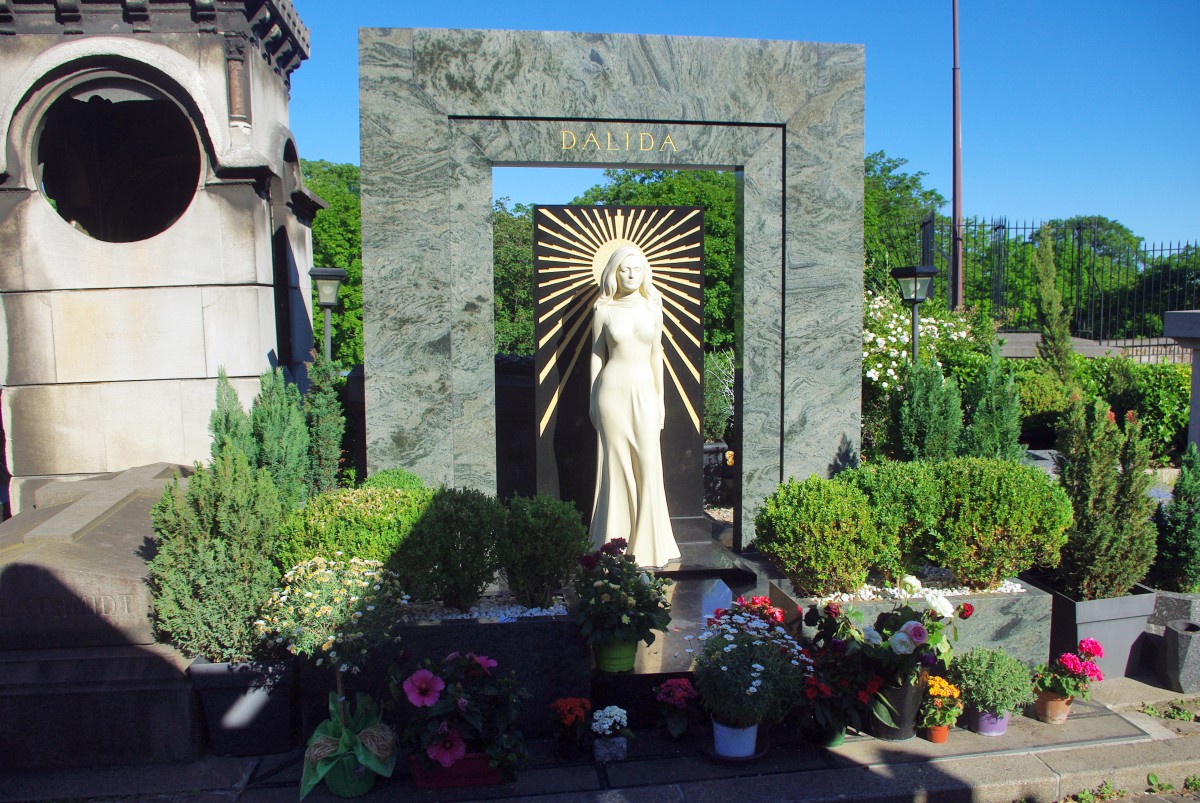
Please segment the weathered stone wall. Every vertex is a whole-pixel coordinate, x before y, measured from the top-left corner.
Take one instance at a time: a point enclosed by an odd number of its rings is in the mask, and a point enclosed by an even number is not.
[[[369,468],[404,466],[433,481],[494,491],[496,485],[490,208],[492,165],[568,165],[739,169],[741,212],[742,488],[740,536],[753,541],[752,517],[760,501],[790,475],[826,474],[858,445],[860,412],[863,101],[863,48],[853,45],[569,33],[400,29],[360,31],[360,72],[367,440]]]
[[[247,404],[255,392],[257,375],[278,361],[295,369],[311,348],[310,222],[319,202],[304,192],[288,122],[288,74],[307,53],[307,34],[286,0],[270,0],[255,19],[247,19],[246,8],[212,4],[131,10],[118,2],[99,2],[64,11],[53,3],[25,3],[0,15],[5,45],[0,54],[0,368],[7,466],[13,477],[13,508],[21,509],[22,488],[33,478],[103,473],[159,461],[187,464],[208,454],[207,417],[212,408],[218,367],[224,366]],[[63,98],[105,82],[147,88],[175,103],[194,136],[201,165],[184,212],[161,233],[134,241],[105,241],[82,230],[53,207],[43,179],[45,153],[39,153],[48,111]],[[107,203],[120,203],[145,188],[132,188]],[[105,154],[78,154],[82,160],[104,160]],[[268,39],[268,23],[280,26]]]

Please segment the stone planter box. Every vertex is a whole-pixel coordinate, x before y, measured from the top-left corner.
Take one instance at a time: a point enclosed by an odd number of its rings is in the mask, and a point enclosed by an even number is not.
[[[553,700],[565,696],[590,697],[591,656],[580,634],[578,625],[571,615],[521,618],[514,621],[447,620],[409,625],[401,628],[398,644],[372,652],[366,671],[349,679],[351,696],[358,691],[371,693],[380,704],[391,699],[387,683],[388,670],[397,658],[406,655],[410,666],[427,657],[436,663],[452,652],[475,652],[497,660],[500,673],[515,672],[518,680],[533,696],[524,704],[518,726],[527,738],[547,733],[552,721],[547,709]],[[319,723],[328,717],[328,694],[333,688],[333,674],[302,661],[300,683],[302,699],[303,729],[306,738]]]
[[[295,662],[292,658],[235,664],[213,663],[198,657],[188,667],[187,673],[203,713],[210,751],[218,756],[254,756],[288,751],[298,743],[294,699]]]
[[[1145,629],[1148,618],[1154,610],[1156,594],[1154,590],[1140,585],[1135,586],[1132,594],[1108,599],[1077,601],[1044,584],[1040,579],[1023,576],[1022,580],[1027,584],[1036,584],[1051,594],[1053,599],[1053,613],[1050,650],[1052,656],[1075,651],[1079,640],[1089,637],[1099,641],[1106,653],[1096,662],[1106,678],[1138,674],[1142,661],[1142,651],[1146,641]]]
[[[1147,620],[1147,631],[1157,635],[1162,635],[1168,622],[1181,619],[1193,622],[1200,622],[1200,594],[1192,594],[1166,591],[1155,589],[1156,596],[1154,609]]]
[[[977,646],[992,648],[1001,647],[1009,654],[1027,664],[1045,663],[1050,652],[1051,596],[1043,590],[1022,582],[1027,592],[1019,594],[983,593],[952,597],[948,600],[956,606],[967,601],[976,608],[970,620],[957,621],[958,639],[953,646],[957,655]],[[790,581],[773,578],[770,583],[771,604],[782,608],[789,617],[801,616],[815,600],[794,594]],[[896,606],[895,600],[879,600],[847,604],[864,613],[862,624],[871,624],[879,614]]]

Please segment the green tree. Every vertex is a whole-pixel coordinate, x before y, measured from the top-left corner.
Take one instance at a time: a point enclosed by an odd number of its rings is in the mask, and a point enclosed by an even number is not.
[[[1150,519],[1154,502],[1148,495],[1149,447],[1143,438],[1136,416],[1129,414],[1123,432],[1107,403],[1100,398],[1091,403],[1077,399],[1068,411],[1059,432],[1055,462],[1063,488],[1071,501],[1074,517],[1057,575],[1064,591],[1083,601],[1124,595],[1136,583],[1144,579],[1156,556],[1156,535]]]
[[[197,464],[195,474],[187,480],[186,493],[175,476],[151,511],[157,551],[148,566],[156,629],[185,654],[203,656],[214,662],[247,660],[263,648],[253,622],[280,576],[271,558],[277,546],[277,530],[282,514],[276,490],[266,470],[254,470],[241,450],[228,447],[215,457],[210,468]]]
[[[492,213],[493,245],[495,350],[497,354],[531,355],[535,352],[534,323],[535,304],[533,270],[533,207],[517,203],[509,208],[509,198],[502,198],[495,202]]]
[[[1190,444],[1182,458],[1180,474],[1174,486],[1171,500],[1159,508],[1156,515],[1157,532],[1157,559],[1154,572],[1156,586],[1165,590],[1187,593],[1200,592],[1200,454],[1194,444]]]
[[[298,388],[285,379],[282,367],[266,371],[260,378],[260,391],[253,404],[250,415],[254,452],[250,457],[252,466],[266,469],[273,481],[285,510],[292,510],[300,506],[308,495],[309,438]]]
[[[734,172],[701,170],[686,171],[610,169],[604,172],[609,183],[592,187],[572,202],[576,204],[696,206],[704,207],[704,338],[706,350],[734,345],[735,340],[735,268],[737,253],[737,177]]]
[[[303,406],[309,441],[309,497],[338,488],[338,476],[341,464],[342,442],[345,431],[345,420],[337,388],[339,377],[335,364],[325,359],[323,354],[314,350],[308,372],[310,385],[303,399]]]
[[[210,415],[209,430],[212,436],[211,457],[216,460],[224,450],[231,448],[238,450],[248,455],[254,451],[251,434],[250,419],[235,390],[230,383],[224,367],[219,366],[216,394],[216,406]]]
[[[1021,410],[1012,370],[1002,362],[998,347],[993,349],[987,364],[974,382],[967,386],[965,409],[966,425],[963,432],[963,453],[967,456],[1019,461],[1024,457],[1026,449],[1019,442],[1021,430]]]
[[[1073,355],[1073,347],[1070,331],[1070,316],[1063,304],[1063,298],[1058,286],[1053,233],[1049,226],[1042,226],[1036,236],[1037,246],[1034,256],[1034,268],[1037,285],[1037,318],[1041,337],[1038,347],[1039,355],[1058,381],[1065,386],[1072,387],[1078,383],[1077,371]]]
[[[889,157],[883,150],[866,155],[864,162],[864,252],[869,283],[879,290],[891,291],[891,280],[888,271],[893,267],[919,264],[920,250],[918,223],[926,215],[945,205],[946,201],[937,191],[923,186],[924,172],[908,173],[901,169],[908,163],[906,159]]]
[[[362,314],[362,263],[360,195],[360,170],[357,165],[301,160],[306,187],[321,197],[329,206],[316,214],[312,227],[314,267],[341,268],[348,274],[339,291],[339,306],[333,310],[332,319],[333,328],[332,351],[334,360],[344,367],[363,364]],[[324,337],[324,315],[314,303],[314,332],[317,343]]]
[[[894,441],[899,447],[901,459],[937,462],[956,457],[963,421],[960,392],[954,377],[944,377],[938,364],[931,360],[922,360],[910,367],[906,376],[904,390],[893,397],[897,399],[896,434]]]

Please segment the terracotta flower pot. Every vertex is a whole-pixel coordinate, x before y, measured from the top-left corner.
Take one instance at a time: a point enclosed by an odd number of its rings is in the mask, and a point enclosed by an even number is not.
[[[925,738],[932,743],[938,744],[945,743],[948,739],[949,725],[936,725],[925,728]]]
[[[1063,724],[1069,716],[1071,703],[1074,699],[1048,691],[1040,691],[1037,696],[1035,704],[1035,712],[1038,719],[1043,722],[1051,724]]]
[[[410,756],[409,760],[414,786],[423,789],[479,786],[500,784],[502,780],[500,770],[489,765],[490,758],[484,753],[469,752],[448,768],[437,764],[427,768],[414,756]]]

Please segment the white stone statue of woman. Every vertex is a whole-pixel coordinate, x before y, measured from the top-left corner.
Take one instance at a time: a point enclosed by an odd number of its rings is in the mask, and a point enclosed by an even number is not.
[[[628,540],[628,551],[641,566],[662,567],[681,556],[673,534],[666,498],[660,442],[665,416],[662,339],[663,319],[661,296],[653,286],[651,268],[644,254],[635,246],[625,244],[614,251],[606,263],[600,279],[601,295],[594,308],[591,368],[590,418],[599,435],[599,447],[596,492],[590,531],[596,547],[619,537]]]

